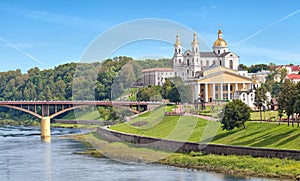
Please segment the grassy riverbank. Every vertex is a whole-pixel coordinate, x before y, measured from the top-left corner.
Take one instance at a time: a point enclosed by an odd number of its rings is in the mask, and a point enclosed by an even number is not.
[[[206,155],[199,153],[191,152],[190,154],[174,153],[170,153],[147,148],[136,148],[134,144],[115,142],[108,142],[95,133],[91,133],[83,135],[75,135],[70,138],[78,140],[88,145],[91,149],[87,149],[86,151],[78,152],[80,154],[85,154],[97,157],[106,157],[122,161],[137,162],[155,163],[190,168],[199,169],[243,176],[249,176],[270,177],[296,179],[300,172],[300,162],[298,161],[286,159],[281,159],[255,158],[248,156],[239,156],[231,155],[227,156],[217,155]]]
[[[246,146],[257,147],[277,148],[284,149],[296,149],[300,150],[300,128],[296,127],[288,126],[285,124],[280,125],[272,123],[246,122],[246,129],[236,129],[229,131],[222,131],[220,123],[206,120],[189,116],[163,116],[164,108],[159,109],[135,118],[132,121],[111,126],[111,129],[123,132],[154,137],[191,141],[192,142],[206,141],[211,143]],[[137,123],[143,123],[142,125]],[[215,130],[215,133],[212,131]]]
[[[7,125],[12,126],[38,126],[41,124],[37,121],[33,120],[29,120],[19,121],[7,119],[8,120],[0,120],[0,126],[9,126]]]

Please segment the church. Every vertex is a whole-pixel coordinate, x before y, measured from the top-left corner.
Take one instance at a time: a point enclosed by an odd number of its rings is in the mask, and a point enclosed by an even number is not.
[[[190,85],[192,89],[193,100],[197,100],[201,99],[208,103],[217,100],[223,100],[240,99],[247,104],[250,108],[254,108],[254,93],[253,88],[257,86],[256,82],[246,76],[244,71],[239,68],[239,56],[233,52],[229,51],[227,43],[223,38],[222,30],[219,30],[217,40],[213,43],[212,52],[202,52],[199,47],[199,43],[197,39],[197,35],[195,32],[191,44],[191,50],[185,50],[183,53],[183,48],[179,34],[177,34],[174,46],[173,67],[175,77],[180,77],[186,85]]]

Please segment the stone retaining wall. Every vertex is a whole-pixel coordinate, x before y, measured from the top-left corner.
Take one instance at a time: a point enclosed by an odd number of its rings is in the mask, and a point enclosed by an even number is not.
[[[286,150],[267,148],[258,148],[239,146],[233,146],[217,144],[201,144],[193,142],[186,142],[171,140],[162,139],[150,137],[142,136],[119,132],[103,128],[97,127],[97,133],[103,137],[110,141],[127,142],[137,145],[139,147],[145,147],[163,150],[173,152],[188,153],[191,151],[199,152],[200,151],[206,154],[232,155],[250,155],[254,157],[280,158],[287,158],[300,160],[300,150]]]

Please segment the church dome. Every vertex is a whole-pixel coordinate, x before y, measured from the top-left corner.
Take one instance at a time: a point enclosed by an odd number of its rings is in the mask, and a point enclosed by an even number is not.
[[[222,32],[220,29],[218,32],[218,39],[215,41],[213,46],[216,47],[227,47],[227,43],[226,42],[222,37]]]

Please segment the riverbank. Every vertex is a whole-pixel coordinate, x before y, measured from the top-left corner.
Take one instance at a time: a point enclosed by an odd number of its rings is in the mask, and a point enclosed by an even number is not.
[[[90,134],[78,135],[72,135],[67,137],[72,139],[77,140],[85,144],[90,148],[85,151],[82,151],[78,154],[84,154],[97,157],[106,157],[120,161],[163,164],[173,166],[204,170],[242,176],[251,176],[286,179],[300,179],[300,162],[295,160],[272,158],[254,158],[250,156],[242,156],[230,155],[226,156],[209,154],[207,155],[200,153],[192,152],[188,154],[178,153],[172,153],[146,148],[139,148],[132,144],[128,143],[112,142],[108,142],[98,134],[94,133],[88,133]]]
[[[246,122],[246,129],[240,128],[236,128],[230,131],[222,130],[220,122],[211,121],[191,116],[164,116],[165,109],[163,107],[135,118],[128,122],[114,125],[110,127],[110,129],[126,133],[161,138],[193,142],[203,142],[217,144],[221,144],[237,146],[259,147],[268,148],[300,150],[300,128],[296,127],[288,126],[285,124],[280,125],[271,123]]]

